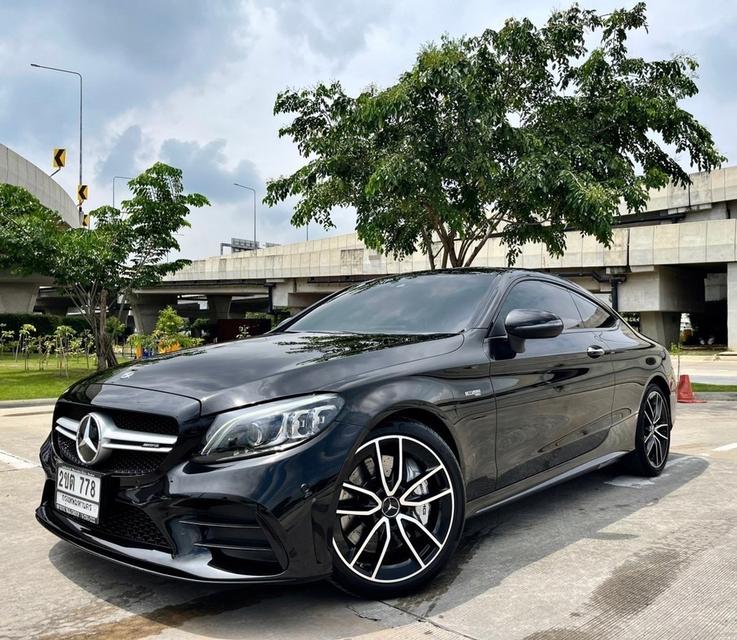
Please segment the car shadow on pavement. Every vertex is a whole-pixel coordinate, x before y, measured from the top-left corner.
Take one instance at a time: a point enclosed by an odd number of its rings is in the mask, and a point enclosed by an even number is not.
[[[444,572],[419,594],[385,603],[367,602],[351,597],[326,582],[290,586],[260,585],[224,587],[183,582],[140,572],[98,558],[61,541],[49,551],[49,559],[61,574],[102,601],[90,621],[90,606],[71,611],[64,625],[71,633],[49,636],[53,638],[75,637],[73,629],[84,628],[81,638],[95,640],[113,636],[132,640],[148,637],[175,627],[213,638],[243,638],[246,632],[251,636],[340,638],[407,623],[452,609],[491,589],[522,568],[585,538],[609,540],[628,535],[604,532],[607,527],[659,501],[700,475],[709,466],[706,458],[672,455],[664,475],[651,480],[623,476],[620,466],[612,466],[562,484],[469,520],[457,552]]]

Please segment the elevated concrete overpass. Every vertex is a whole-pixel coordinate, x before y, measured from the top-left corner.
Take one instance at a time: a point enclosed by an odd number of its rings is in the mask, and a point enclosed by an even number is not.
[[[0,144],[0,183],[9,184],[25,188],[45,206],[58,212],[64,222],[71,227],[79,227],[79,217],[77,207],[74,201],[59,184],[38,167],[4,145]],[[39,286],[53,284],[51,279],[39,276],[19,278],[0,272],[0,313],[30,313],[34,310]]]
[[[720,331],[731,349],[737,349],[737,167],[730,167],[707,174],[694,174],[692,187],[684,190],[673,185],[651,193],[646,211],[637,215],[623,214],[609,248],[576,232],[567,232],[567,250],[561,258],[552,258],[540,243],[525,246],[515,266],[552,272],[572,279],[609,300],[619,311],[639,314],[642,331],[667,345],[678,340],[680,314],[690,313],[701,317],[703,323],[711,322],[710,315],[719,314],[716,332]],[[192,289],[213,297],[214,315],[227,318],[230,312],[227,296],[261,296],[275,306],[299,310],[351,282],[384,275],[429,269],[427,257],[419,253],[399,261],[366,248],[354,233],[194,261],[191,265],[167,278],[160,288],[143,291],[134,309],[145,331],[160,306]],[[506,267],[506,250],[497,237],[489,241],[474,261],[474,266]]]

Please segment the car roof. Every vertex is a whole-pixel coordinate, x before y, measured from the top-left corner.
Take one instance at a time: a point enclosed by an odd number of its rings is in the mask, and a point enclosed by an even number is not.
[[[610,305],[599,299],[583,287],[567,278],[551,273],[537,270],[512,267],[460,267],[430,270],[423,270],[383,276],[372,280],[377,281],[395,279],[404,277],[427,276],[445,274],[449,275],[476,274],[506,276],[507,282],[514,281],[524,278],[532,278],[546,281],[564,286],[575,291],[600,305],[605,306],[608,310],[613,311]],[[575,273],[579,276],[589,275],[586,273]]]

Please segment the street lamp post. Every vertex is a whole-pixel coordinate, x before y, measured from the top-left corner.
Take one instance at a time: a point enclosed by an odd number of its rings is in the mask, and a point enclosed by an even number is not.
[[[133,179],[132,177],[122,176],[114,176],[112,182],[112,205],[114,209],[115,207],[115,181],[119,179],[131,180]]]
[[[31,63],[32,67],[70,74],[78,76],[79,80],[79,185],[83,185],[83,99],[83,81],[82,76],[79,72]]]
[[[235,186],[242,188],[247,189],[253,192],[253,223],[254,227],[253,232],[253,237],[255,248],[257,248],[256,227],[256,192],[255,188],[237,183],[234,183]]]

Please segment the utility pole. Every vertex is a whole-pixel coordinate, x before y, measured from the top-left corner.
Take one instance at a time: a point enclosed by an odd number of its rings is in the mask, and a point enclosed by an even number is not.
[[[79,79],[79,178],[78,189],[84,185],[83,178],[83,79],[81,73],[75,71],[47,66],[31,63],[31,66],[35,68],[44,69],[67,74],[76,75]],[[80,218],[82,213],[82,203],[79,201],[79,206]]]
[[[235,186],[249,190],[253,192],[253,236],[254,244],[258,247],[256,235],[256,192],[255,188],[237,183],[234,183]]]
[[[132,177],[122,176],[114,176],[112,182],[112,205],[114,209],[115,207],[115,181],[119,179],[131,180],[133,179]]]

